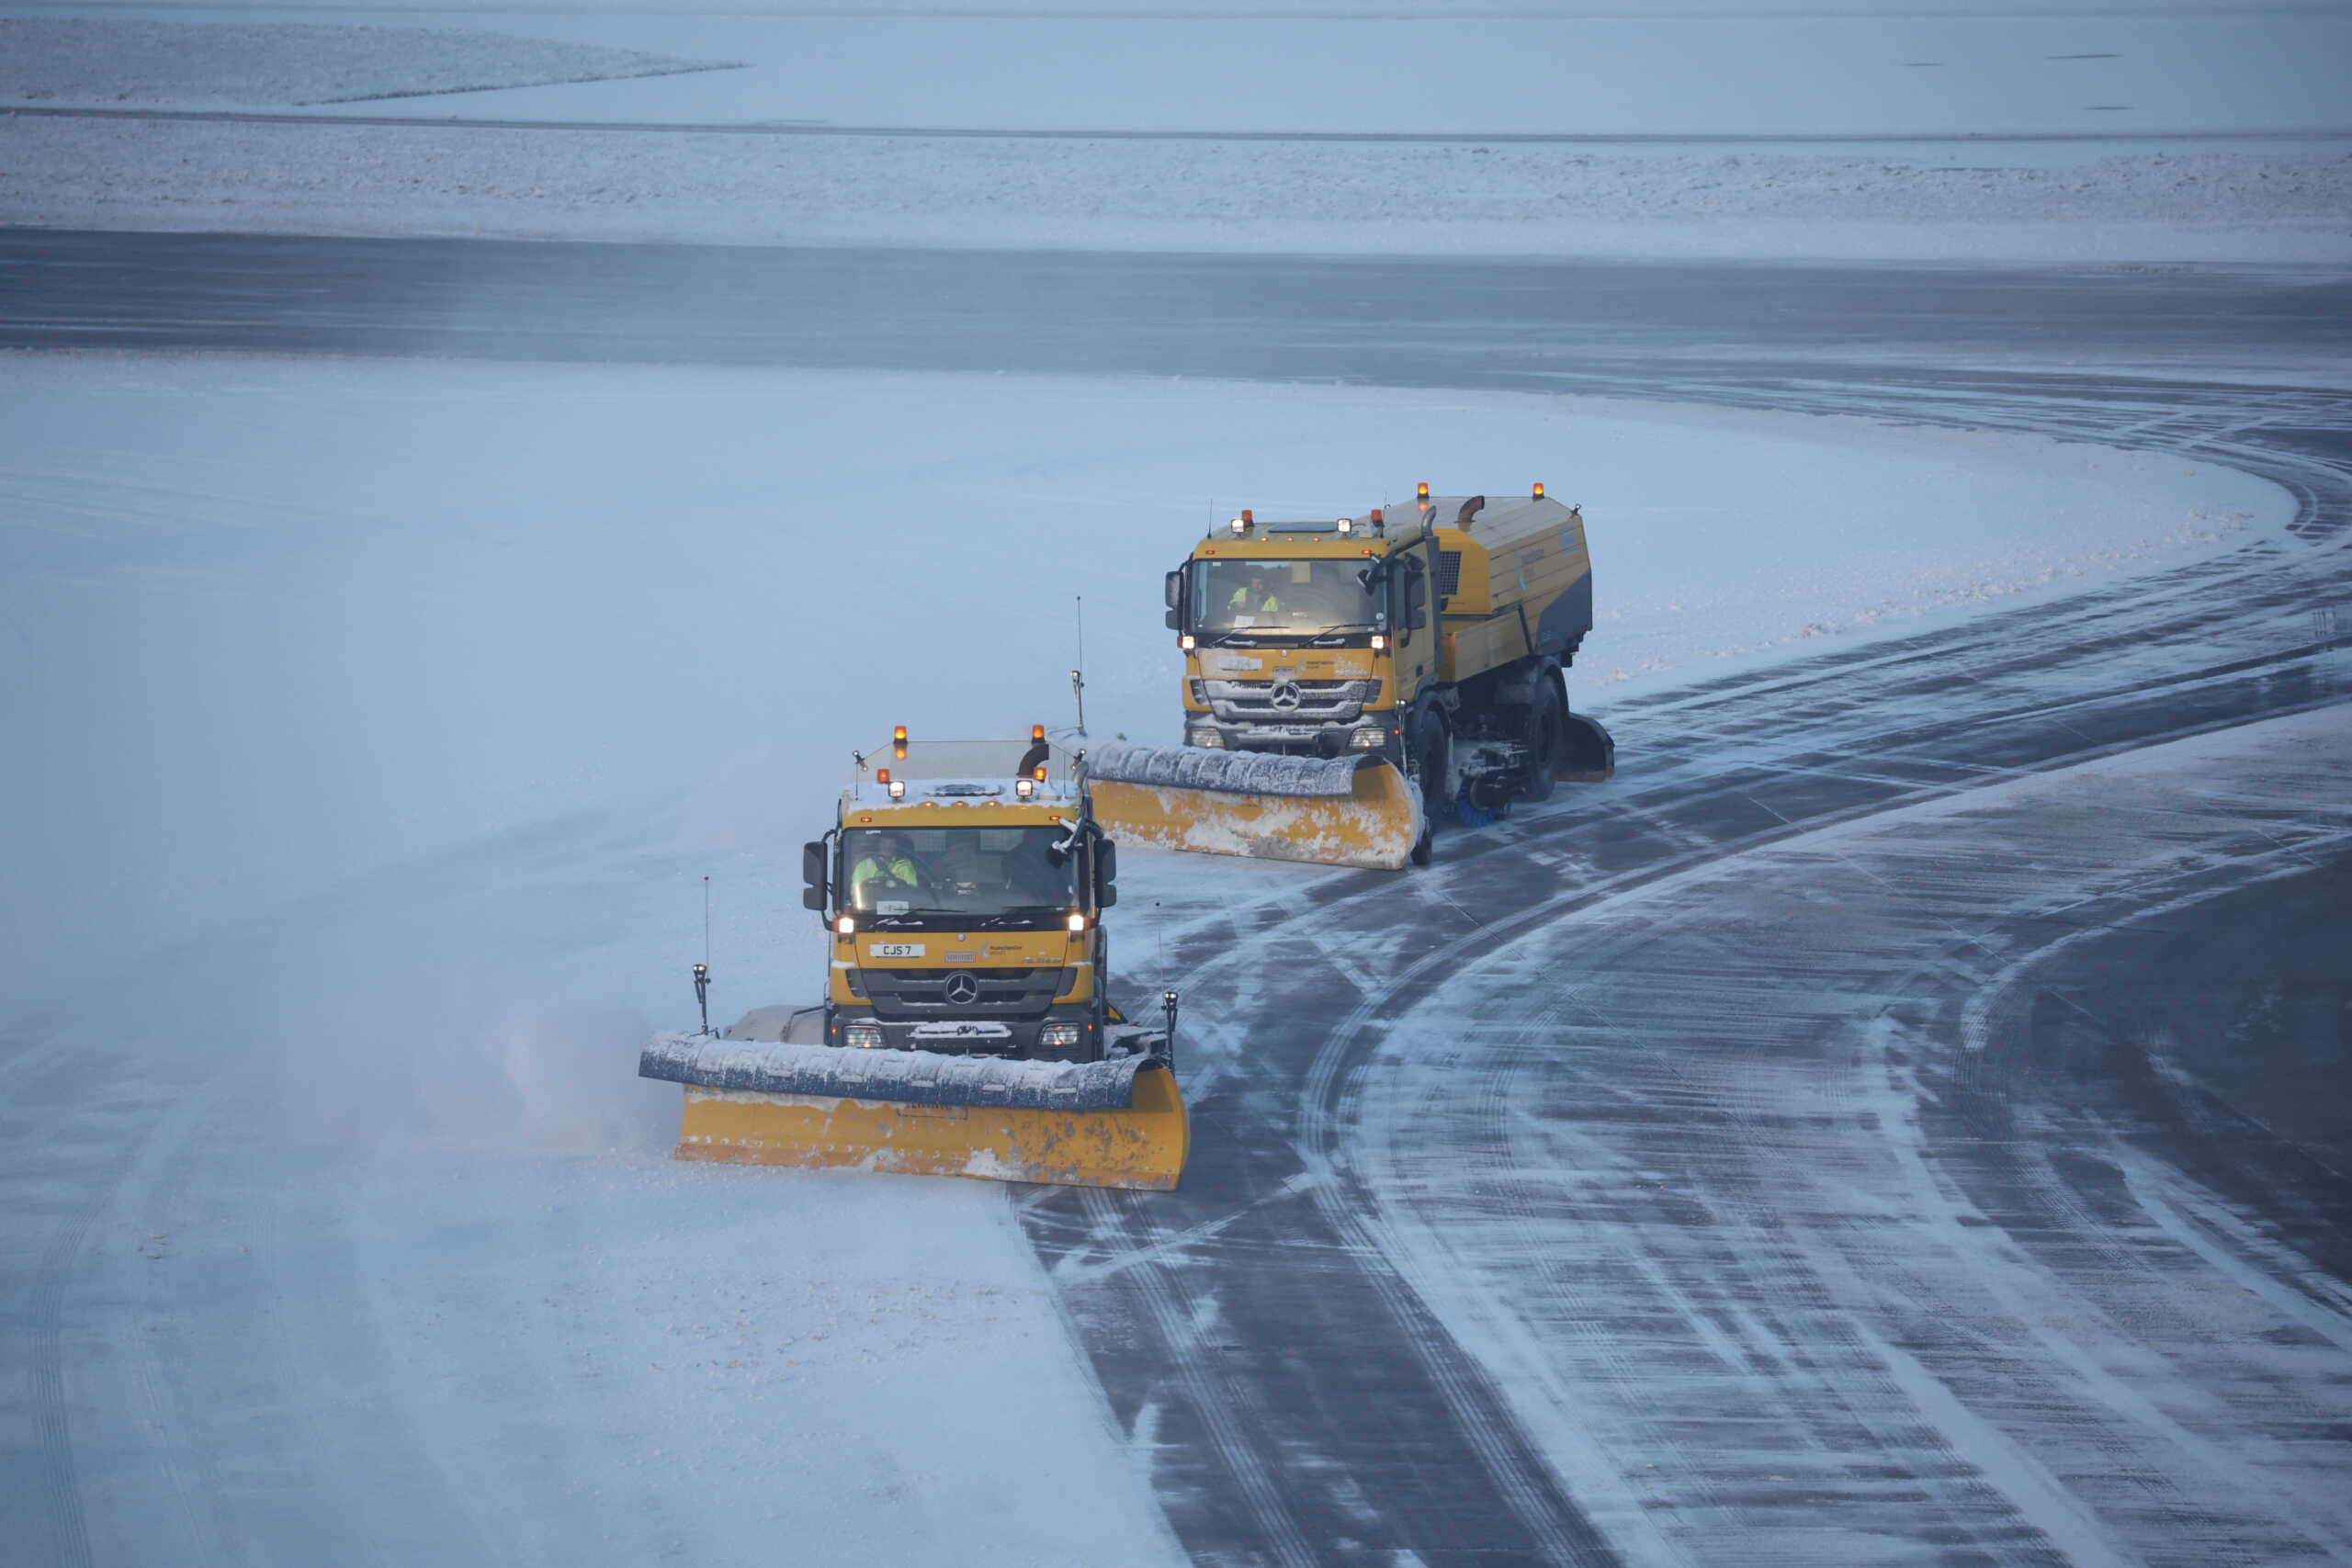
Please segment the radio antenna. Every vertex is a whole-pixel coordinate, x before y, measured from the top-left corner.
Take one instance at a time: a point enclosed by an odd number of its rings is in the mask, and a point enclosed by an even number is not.
[[[1078,667],[1071,671],[1071,682],[1077,714],[1077,733],[1081,739],[1087,735],[1083,708],[1083,637],[1082,595],[1075,595],[1078,658]]]
[[[692,966],[694,984],[701,1017],[700,1036],[708,1037],[713,1033],[708,1023],[707,993],[709,985],[710,933],[710,879],[707,874],[702,878],[705,899],[705,953],[704,961]]]

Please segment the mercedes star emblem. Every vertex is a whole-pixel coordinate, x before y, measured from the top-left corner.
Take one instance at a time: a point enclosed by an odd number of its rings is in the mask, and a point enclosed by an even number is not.
[[[980,986],[977,976],[970,973],[958,971],[947,976],[943,987],[944,999],[951,1005],[967,1006],[976,1001],[980,994]]]
[[[1302,700],[1302,693],[1297,682],[1284,681],[1273,685],[1271,694],[1272,706],[1283,711],[1296,710]]]

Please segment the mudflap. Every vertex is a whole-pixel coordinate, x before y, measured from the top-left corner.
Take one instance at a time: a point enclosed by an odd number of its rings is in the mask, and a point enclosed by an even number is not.
[[[1573,782],[1603,782],[1612,777],[1615,770],[1613,739],[1599,722],[1582,714],[1564,712],[1565,756],[1558,778]]]

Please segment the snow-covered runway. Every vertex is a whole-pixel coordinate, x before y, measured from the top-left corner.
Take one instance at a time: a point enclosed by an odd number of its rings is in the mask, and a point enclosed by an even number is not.
[[[6,298],[10,339],[292,344],[597,357],[885,365],[892,376],[42,355],[10,363],[11,633],[46,661],[6,700],[78,748],[12,776],[81,819],[113,890],[160,863],[197,889],[227,861],[104,824],[74,793],[141,810],[137,734],[107,721],[152,681],[283,742],[296,779],[357,792],[303,737],[382,760],[439,818],[383,820],[388,853],[288,905],[299,855],[225,927],[156,920],[87,987],[40,992],[20,967],[1,1066],[1,1529],[33,1561],[448,1560],[1445,1562],[2326,1561],[2346,1556],[2346,1316],[2337,968],[2269,955],[2344,951],[2347,458],[2334,286],[2280,278],[1798,280],[1769,312],[1688,276],[1393,272],[1054,260],[984,310],[989,271],[900,257],[729,341],[580,310],[558,287],[502,341],[496,257],[452,246],[400,288],[172,295],[169,266],[78,322],[50,289]],[[1183,987],[1196,1152],[1182,1190],[1150,1197],[676,1167],[661,1158],[667,1100],[628,1077],[637,1030],[684,1013],[704,873],[724,889],[721,979],[743,1003],[807,987],[788,852],[859,714],[794,698],[746,721],[807,626],[917,668],[1035,629],[987,617],[876,632],[823,585],[900,574],[944,604],[973,529],[1038,528],[1056,599],[1082,586],[1095,671],[1160,646],[1149,577],[1205,514],[1190,476],[1311,504],[1396,457],[1485,473],[1540,446],[1555,493],[1588,477],[1604,617],[1571,687],[1617,734],[1621,776],[1442,842],[1433,872],[1397,878],[1129,855],[1114,939],[1132,984]],[[1433,390],[923,377],[940,365],[1580,390],[1714,403],[1708,412]],[[296,627],[280,601],[366,581],[382,629],[318,627],[319,670],[220,660],[219,626]],[[1928,589],[1882,621],[1806,626],[1884,601],[1884,577],[1839,581],[1840,530],[1887,542]],[[1994,492],[2086,570],[2002,577],[2030,535],[1985,523],[1977,557],[1936,555]],[[264,844],[227,769],[183,835]],[[2252,1041],[2321,1104],[2291,1126],[2241,1071]],[[1607,683],[1611,595],[1668,658]],[[74,857],[20,821],[19,858],[62,897]],[[1662,595],[1681,551],[1726,579],[1701,611]],[[1058,684],[1058,609],[1035,689],[984,694],[1015,718]],[[1784,543],[1792,582],[1731,553],[1743,522]],[[784,747],[737,763],[697,739],[732,722]],[[421,691],[355,650],[432,649]],[[842,508],[882,482],[908,510],[856,530]],[[1747,628],[1737,652],[1669,635],[1697,615]],[[256,779],[326,849],[325,804]],[[2195,1007],[2146,1009],[2200,954]],[[1613,290],[1578,307],[1531,304],[1579,276]],[[1164,681],[1104,694],[1155,723]],[[737,663],[717,705],[663,699]],[[501,734],[503,710],[548,752],[535,772]],[[616,624],[655,675],[596,653]],[[2227,950],[2220,932],[2270,921],[2281,941]],[[367,475],[344,506],[305,475]]]
[[[1201,1179],[1163,1204],[1046,1193],[1023,1214],[1092,1337],[1114,1405],[1154,1436],[1163,1498],[1194,1553],[1210,1561],[1339,1561],[1405,1539],[1424,1557],[1484,1549],[1541,1561],[2332,1561],[2348,1548],[2337,1431],[2346,1412],[2342,1094],[2317,1082],[2343,1066],[2347,653],[2341,624],[2346,491],[2323,397],[2185,392],[2165,413],[2077,389],[2033,396],[2041,422],[2260,465],[2307,497],[2293,547],[2254,550],[2056,605],[1610,706],[1620,778],[1442,846],[1439,867],[1400,890],[1361,877],[1190,915],[1182,964],[1202,1011],[1248,1021],[1211,1035]],[[2274,1073],[2319,1101],[2288,1127]],[[2168,980],[2180,953],[2222,953],[2187,984]],[[1985,388],[1939,407],[1998,418]],[[2276,940],[2232,942],[2250,919]]]

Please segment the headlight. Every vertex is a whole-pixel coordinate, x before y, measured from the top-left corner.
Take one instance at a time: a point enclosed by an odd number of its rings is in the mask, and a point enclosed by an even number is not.
[[[1083,931],[1087,929],[1088,918],[1083,912],[1072,912],[1068,916],[1067,926],[1069,931],[1075,933]]]
[[[878,1049],[885,1045],[883,1031],[874,1023],[851,1023],[844,1028],[844,1043],[850,1047],[863,1049]]]
[[[1202,728],[1190,730],[1188,739],[1191,745],[1202,748],[1220,748],[1223,743],[1220,732],[1212,728]]]
[[[1353,749],[1363,750],[1376,749],[1382,746],[1386,739],[1387,731],[1384,728],[1358,728],[1351,732],[1350,744]]]
[[[1040,1032],[1040,1044],[1049,1048],[1067,1048],[1075,1046],[1080,1042],[1080,1026],[1068,1023],[1046,1024]]]

